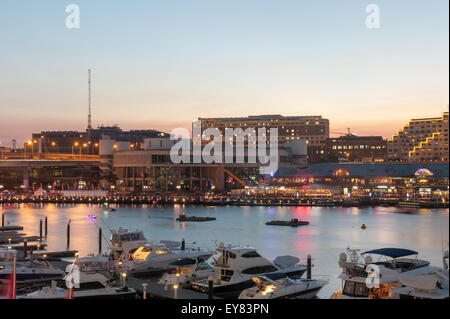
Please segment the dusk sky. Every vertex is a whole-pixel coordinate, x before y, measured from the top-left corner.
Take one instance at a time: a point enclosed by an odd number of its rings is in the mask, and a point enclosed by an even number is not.
[[[439,116],[448,109],[449,63],[448,0],[374,0],[370,1],[350,0],[177,0],[107,1],[99,0],[45,1],[1,0],[0,5],[0,141],[11,146],[11,138],[23,143],[34,132],[45,130],[85,130],[87,123],[87,69],[91,67],[93,76],[93,124],[118,125],[125,129],[159,129],[167,132],[176,127],[191,128],[191,122],[199,117],[243,116],[265,114],[300,115],[321,115],[329,119],[332,132],[345,132],[348,126],[357,134],[391,136],[412,118]],[[81,29],[67,29],[65,6],[71,3],[79,4],[81,12]],[[371,2],[380,6],[381,29],[368,29],[365,24],[367,14],[365,8]]]

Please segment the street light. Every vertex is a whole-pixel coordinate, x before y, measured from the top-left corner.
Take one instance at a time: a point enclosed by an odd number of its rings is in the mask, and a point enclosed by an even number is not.
[[[175,284],[173,287],[174,289],[174,299],[177,299],[177,293],[178,285]]]
[[[27,156],[27,145],[32,147],[33,150],[33,145],[32,141],[28,141],[24,146],[24,156],[26,160]]]
[[[58,147],[57,143],[53,141],[52,143],[51,141],[51,146],[54,147],[56,147],[56,153],[59,153]]]
[[[78,141],[77,143],[76,141],[72,146],[72,155],[74,155],[74,147],[78,147],[79,145]]]

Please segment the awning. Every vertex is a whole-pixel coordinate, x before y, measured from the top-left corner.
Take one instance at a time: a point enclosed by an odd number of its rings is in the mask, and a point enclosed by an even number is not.
[[[369,251],[362,253],[362,255],[367,254],[376,254],[393,258],[397,258],[407,256],[414,255],[418,255],[418,252],[406,249],[396,248],[380,248],[382,249],[377,249]]]

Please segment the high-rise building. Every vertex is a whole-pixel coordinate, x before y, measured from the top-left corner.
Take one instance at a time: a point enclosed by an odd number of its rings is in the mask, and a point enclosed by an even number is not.
[[[308,148],[308,161],[313,162],[319,157],[324,154],[324,150],[325,142],[329,136],[329,120],[321,117],[323,116],[293,116],[271,115],[260,115],[258,116],[219,118],[199,118],[202,132],[208,128],[219,128],[224,135],[225,128],[241,128],[245,130],[247,128],[264,128],[268,130],[266,135],[269,135],[269,128],[278,128],[279,147],[283,147],[286,142],[297,140],[306,140]],[[208,140],[203,140],[202,145],[208,144]]]
[[[449,162],[449,113],[445,112],[441,117],[431,118],[413,119],[388,141],[388,159],[393,160],[411,162],[442,161]]]

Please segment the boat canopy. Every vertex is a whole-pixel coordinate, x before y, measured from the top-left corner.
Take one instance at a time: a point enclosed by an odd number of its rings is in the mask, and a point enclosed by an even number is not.
[[[413,255],[418,255],[418,252],[412,250],[399,248],[380,248],[382,249],[377,249],[369,251],[362,253],[362,255],[367,254],[374,254],[391,257],[392,258],[396,258]]]
[[[186,258],[180,259],[171,263],[170,264],[170,265],[177,266],[184,266],[196,264],[197,262],[199,263],[204,261],[202,258],[198,257],[194,258]]]

